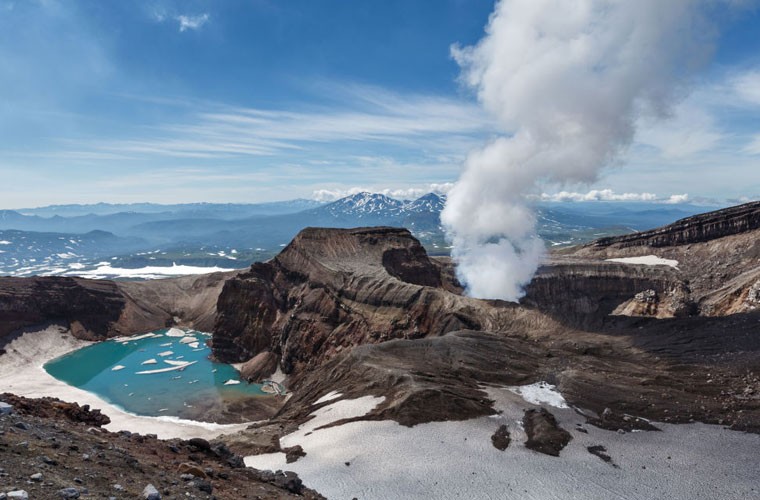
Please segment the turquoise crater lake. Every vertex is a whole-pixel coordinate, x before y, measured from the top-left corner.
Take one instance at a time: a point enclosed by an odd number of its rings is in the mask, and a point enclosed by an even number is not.
[[[210,349],[205,342],[209,335],[198,331],[173,329],[158,330],[146,335],[114,339],[93,344],[48,362],[44,368],[50,375],[68,384],[95,394],[112,404],[137,415],[158,417],[162,416],[221,423],[245,420],[244,416],[229,410],[245,408],[245,401],[264,394],[261,385],[241,382],[237,370],[230,365],[214,362],[209,359]]]

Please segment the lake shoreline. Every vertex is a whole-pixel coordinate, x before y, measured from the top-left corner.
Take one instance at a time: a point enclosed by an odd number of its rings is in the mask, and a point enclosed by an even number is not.
[[[0,380],[4,391],[31,398],[53,397],[99,409],[111,418],[111,423],[105,426],[106,430],[115,431],[124,430],[146,434],[155,434],[162,439],[199,437],[210,439],[223,434],[235,433],[249,426],[252,422],[236,424],[220,424],[180,419],[175,417],[163,416],[155,417],[141,416],[128,412],[92,393],[69,385],[50,375],[43,367],[47,362],[93,343],[74,338],[67,329],[57,326],[50,326],[41,330],[24,332],[5,346],[5,354],[0,355]]]

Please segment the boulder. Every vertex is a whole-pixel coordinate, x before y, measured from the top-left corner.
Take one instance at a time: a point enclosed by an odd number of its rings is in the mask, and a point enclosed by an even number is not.
[[[207,476],[201,467],[195,464],[191,463],[183,463],[179,465],[178,471],[182,474],[190,474],[196,477],[201,478],[206,478]]]
[[[69,488],[64,488],[58,491],[57,494],[58,497],[66,499],[75,499],[80,497],[80,493],[77,489],[72,487],[67,487]]]
[[[507,449],[511,441],[510,433],[506,425],[501,425],[497,430],[492,436],[491,438],[493,446],[499,450],[503,451]]]
[[[554,415],[548,412],[545,408],[537,410],[532,409],[525,412],[523,420],[523,426],[528,437],[525,446],[532,450],[552,456],[559,456],[560,452],[568,443],[571,439],[570,434],[559,426]]]
[[[151,484],[148,484],[144,489],[142,493],[142,498],[146,500],[160,500],[161,496],[157,489]]]
[[[2,401],[0,401],[0,415],[6,415],[12,413],[13,409],[12,405]]]

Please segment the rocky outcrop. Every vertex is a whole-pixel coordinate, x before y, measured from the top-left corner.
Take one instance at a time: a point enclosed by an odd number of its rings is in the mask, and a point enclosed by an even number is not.
[[[217,321],[214,329],[213,352],[217,359],[230,362],[245,361],[267,349],[281,356],[281,365],[285,373],[291,373],[303,366],[315,366],[343,349],[366,343],[376,343],[399,338],[420,338],[462,329],[480,329],[482,325],[476,310],[479,305],[442,289],[442,267],[429,259],[419,242],[405,229],[389,228],[326,229],[306,228],[271,262],[254,264],[250,270],[228,281],[219,297]]]
[[[604,323],[610,314],[663,317],[686,316],[694,312],[694,307],[690,300],[688,287],[677,270],[664,266],[633,266],[619,263],[602,261],[584,261],[576,259],[557,259],[541,267],[526,288],[526,294],[521,303],[538,309],[575,326],[589,326]],[[636,298],[645,290],[652,295],[652,300],[641,301]],[[667,304],[660,305],[660,297],[673,297]]]
[[[742,205],[685,218],[667,226],[647,231],[626,235],[599,239],[588,245],[592,247],[606,247],[614,245],[619,247],[646,246],[654,248],[683,245],[704,242],[760,229],[760,201]]]
[[[58,420],[65,419],[74,423],[82,423],[92,426],[100,427],[109,424],[111,421],[109,417],[101,413],[99,409],[90,409],[89,405],[80,406],[79,404],[62,401],[56,398],[49,398],[31,399],[8,393],[4,393],[0,395],[0,400],[12,406],[14,412],[25,415]]]
[[[102,339],[113,336],[140,333],[172,325],[186,326],[210,332],[216,315],[216,302],[225,281],[237,273],[231,272],[139,282],[118,282],[65,277],[34,277],[28,278],[0,277],[0,344],[12,333],[23,328],[52,323],[64,324],[77,338],[91,340]]]
[[[751,294],[751,287],[760,275],[760,201],[683,219],[667,226],[649,231],[611,238],[603,238],[583,246],[563,250],[555,256],[557,261],[583,261],[588,266],[610,264],[605,259],[650,256],[677,261],[677,268],[668,270],[667,266],[655,266],[623,264],[629,274],[646,274],[651,276],[664,272],[670,274],[663,286],[642,287],[639,291],[649,288],[656,290],[660,299],[667,296],[662,293],[669,290],[677,292],[670,296],[674,302],[668,305],[674,316],[686,314],[715,315],[735,314],[752,310],[751,302],[746,300]],[[655,316],[662,317],[662,306],[660,302]],[[630,307],[634,310],[642,308]]]

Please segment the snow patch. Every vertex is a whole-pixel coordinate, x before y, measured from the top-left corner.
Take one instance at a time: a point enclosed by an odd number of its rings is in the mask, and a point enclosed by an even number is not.
[[[213,267],[204,267],[172,264],[172,266],[148,266],[136,269],[112,267],[109,263],[101,264],[95,269],[71,271],[65,274],[93,278],[106,276],[114,278],[125,278],[158,279],[163,277],[205,274],[217,272],[227,272],[233,270],[229,268]],[[71,258],[63,256],[65,254],[58,254],[62,258]]]
[[[343,395],[342,394],[336,391],[332,391],[328,393],[319,398],[318,400],[313,403],[315,405],[330,401],[339,397]]]
[[[654,266],[657,265],[663,265],[677,268],[679,262],[676,260],[660,258],[654,255],[650,255],[646,256],[617,258],[606,259],[607,261],[628,264],[634,264]]]
[[[519,395],[527,402],[536,405],[544,404],[558,408],[569,408],[569,407],[561,394],[554,385],[543,382],[536,383],[522,386],[517,386],[507,387],[508,390]]]

